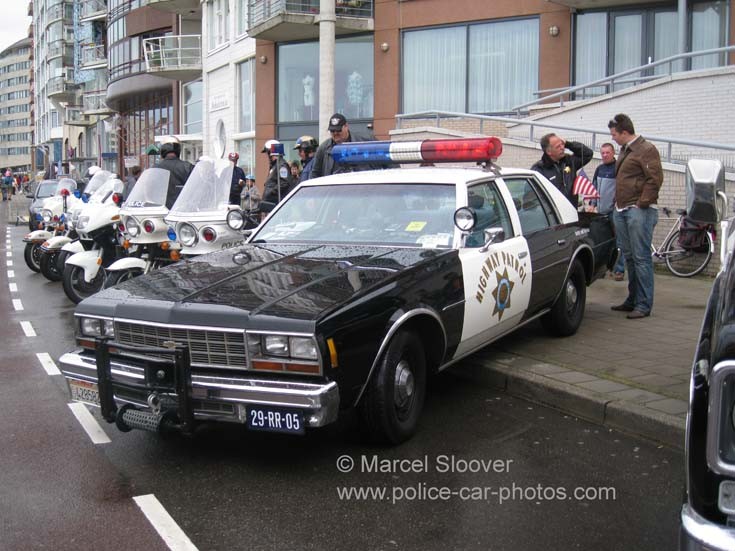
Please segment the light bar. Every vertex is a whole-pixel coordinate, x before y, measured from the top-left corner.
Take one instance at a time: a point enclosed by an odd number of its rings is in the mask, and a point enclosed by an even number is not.
[[[332,155],[335,162],[343,164],[383,163],[416,163],[429,162],[433,163],[464,162],[481,162],[494,160],[502,154],[502,143],[498,137],[437,140],[395,142],[386,141],[366,142],[359,142],[334,145]]]

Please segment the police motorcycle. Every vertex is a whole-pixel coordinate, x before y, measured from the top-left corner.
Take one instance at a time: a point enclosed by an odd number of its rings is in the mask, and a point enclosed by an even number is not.
[[[76,182],[69,178],[63,178],[58,182],[55,194],[44,201],[42,209],[36,216],[43,229],[34,230],[24,236],[23,240],[26,244],[24,251],[24,259],[29,268],[36,273],[40,272],[41,252],[42,244],[53,237],[65,231],[69,208],[74,206],[79,200],[72,194],[77,188]]]
[[[227,219],[231,211],[240,210],[239,205],[229,205],[229,199],[233,168],[232,163],[226,160],[202,157],[197,163],[173,206],[165,219],[169,227],[168,238],[176,242],[172,247],[180,246],[180,256],[193,256],[244,244],[244,235],[229,225]]]
[[[68,257],[65,263],[62,278],[63,287],[66,294],[72,302],[77,303],[102,289],[105,278],[105,268],[125,253],[120,244],[118,224],[120,220],[120,208],[124,186],[121,180],[114,178],[104,183],[97,193],[104,194],[105,198],[102,203],[92,203],[80,213],[76,223],[76,230],[79,236],[79,240],[84,250]]]
[[[98,204],[103,202],[108,192],[99,193],[104,183],[112,177],[112,173],[100,169],[96,172],[84,189],[84,194],[77,189],[73,194],[78,200],[68,210],[66,231],[47,240],[41,246],[40,271],[49,281],[61,281],[65,262],[69,255],[84,250],[79,242],[75,227],[76,222],[80,214],[87,204]]]
[[[165,206],[170,174],[168,170],[161,168],[150,168],[143,171],[127,199],[121,207],[119,227],[124,234],[123,248],[127,250],[134,245],[136,250],[134,254],[115,260],[106,270],[105,287],[110,287],[174,261],[178,260],[178,251],[171,251],[168,235],[168,227],[164,219],[170,210]]]

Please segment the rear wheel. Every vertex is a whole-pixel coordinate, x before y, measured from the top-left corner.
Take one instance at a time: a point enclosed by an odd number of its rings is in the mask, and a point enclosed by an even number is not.
[[[61,281],[63,272],[59,272],[57,261],[59,253],[57,250],[51,253],[41,253],[40,260],[40,272],[48,279],[54,282]]]
[[[377,371],[373,373],[360,404],[360,413],[362,424],[370,439],[377,442],[395,445],[407,440],[415,433],[423,406],[426,389],[426,366],[423,346],[417,335],[411,331],[399,331],[392,339],[386,351],[377,366]]]
[[[40,243],[30,242],[26,244],[24,251],[24,258],[26,263],[31,270],[37,273],[40,271],[40,260],[41,254],[40,247]]]
[[[69,265],[67,264],[64,269],[63,276],[63,287],[66,294],[72,302],[77,303],[101,290],[105,279],[104,270],[100,269],[95,276],[90,282],[86,282],[84,278],[84,270],[81,266]]]
[[[118,284],[129,280],[142,274],[142,270],[138,269],[130,269],[128,270],[119,270],[113,271],[108,273],[105,280],[104,287],[107,288],[112,287]]]
[[[551,311],[544,315],[541,319],[542,324],[547,332],[556,336],[569,336],[575,334],[583,319],[586,302],[586,281],[584,269],[579,260],[575,260],[568,275],[561,293],[552,307]]]
[[[670,237],[664,245],[662,254],[668,268],[672,274],[678,277],[692,277],[702,272],[707,266],[712,257],[713,243],[712,237],[710,232],[706,232],[706,244],[700,249],[684,249],[679,242],[679,231],[677,230]]]
[[[66,261],[73,253],[67,251],[61,250],[58,254],[56,261],[57,270],[63,277],[63,273],[65,266]]]

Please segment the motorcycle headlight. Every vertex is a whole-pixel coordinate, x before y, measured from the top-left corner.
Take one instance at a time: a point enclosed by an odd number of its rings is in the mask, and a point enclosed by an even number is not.
[[[243,227],[244,223],[244,218],[243,213],[239,210],[231,210],[227,215],[227,223],[230,228],[236,231],[238,231]]]
[[[87,317],[82,317],[80,320],[80,330],[83,336],[94,337],[107,336],[114,337],[114,324],[113,320]]]
[[[53,214],[49,209],[48,211],[47,209],[42,211],[41,215],[44,222],[45,223],[50,223],[53,219]]]
[[[179,225],[177,233],[182,244],[186,246],[194,246],[197,242],[198,238],[196,229],[192,225],[188,223],[183,223]]]
[[[125,221],[125,225],[127,229],[128,234],[132,237],[137,237],[140,232],[140,227],[134,218],[128,216]]]
[[[77,221],[76,226],[77,230],[83,230],[89,222],[90,218],[89,216],[80,216]]]

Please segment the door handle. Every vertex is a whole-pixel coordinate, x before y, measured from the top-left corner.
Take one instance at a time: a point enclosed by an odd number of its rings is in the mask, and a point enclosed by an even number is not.
[[[566,240],[564,239],[559,239],[558,241],[557,239],[557,244],[561,246],[566,244]]]
[[[528,252],[527,251],[523,251],[519,253],[518,257],[521,258],[525,258],[527,256]]]

